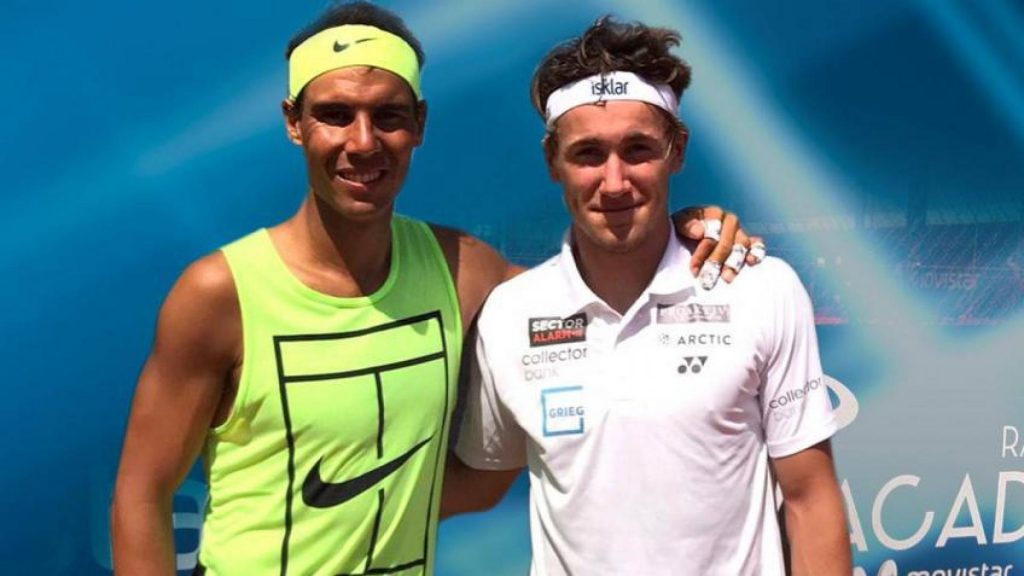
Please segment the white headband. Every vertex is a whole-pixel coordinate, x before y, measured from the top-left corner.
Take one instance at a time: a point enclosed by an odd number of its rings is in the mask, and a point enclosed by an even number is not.
[[[546,102],[546,127],[552,129],[557,119],[570,110],[582,105],[617,100],[629,100],[650,103],[677,117],[678,100],[670,86],[663,84],[652,84],[632,72],[614,71],[606,74],[597,74],[562,87],[551,93]]]

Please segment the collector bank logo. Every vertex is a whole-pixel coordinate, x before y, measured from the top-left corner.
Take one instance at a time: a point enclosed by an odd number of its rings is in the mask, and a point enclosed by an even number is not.
[[[801,388],[787,390],[770,401],[768,405],[769,411],[773,418],[777,421],[788,419],[798,413],[800,405],[813,393],[825,386],[839,429],[845,428],[854,421],[859,411],[859,404],[857,398],[847,387],[837,380],[827,375],[808,380]]]
[[[587,317],[585,311],[565,318],[553,317],[546,317],[530,318],[528,326],[530,346],[534,347],[578,342],[582,342],[586,340]]]

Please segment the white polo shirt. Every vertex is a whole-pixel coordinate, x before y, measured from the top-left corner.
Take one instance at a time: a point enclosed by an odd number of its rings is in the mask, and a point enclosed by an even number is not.
[[[837,428],[822,375],[810,301],[793,270],[781,260],[769,257],[761,265],[746,269],[731,285],[721,281],[712,291],[702,291],[688,271],[689,253],[673,236],[651,284],[623,316],[604,303],[583,283],[567,241],[560,254],[495,289],[481,312],[465,415],[456,452],[467,465],[480,469],[530,468],[532,575],[783,575],[784,569],[768,459],[798,452],[830,437]]]

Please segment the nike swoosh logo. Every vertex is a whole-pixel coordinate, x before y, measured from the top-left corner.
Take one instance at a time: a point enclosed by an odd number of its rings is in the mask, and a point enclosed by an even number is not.
[[[322,478],[320,472],[323,457],[321,457],[307,475],[303,483],[302,492],[303,500],[308,506],[316,508],[327,508],[339,505],[363,493],[395,472],[420,449],[432,440],[433,435],[415,445],[406,452],[392,460],[351,479],[338,483],[325,482]]]
[[[357,44],[372,40],[375,38],[365,38],[353,42],[342,44],[336,41],[335,42],[333,48],[334,52],[339,53],[345,50],[353,44]]]
[[[838,398],[838,403],[835,408],[838,424],[840,429],[844,428],[853,422],[857,416],[859,411],[859,403],[855,395],[847,387],[837,380],[828,375],[824,375],[824,380],[826,384]]]

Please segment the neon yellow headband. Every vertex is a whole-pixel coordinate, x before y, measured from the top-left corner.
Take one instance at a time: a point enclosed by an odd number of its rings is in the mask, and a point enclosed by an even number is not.
[[[294,101],[303,88],[315,78],[327,72],[351,66],[371,66],[389,71],[399,76],[409,84],[418,100],[422,100],[418,59],[412,47],[400,37],[375,27],[366,25],[344,25],[324,30],[307,39],[294,49],[289,59],[289,99]]]

